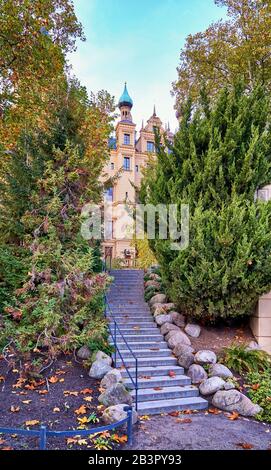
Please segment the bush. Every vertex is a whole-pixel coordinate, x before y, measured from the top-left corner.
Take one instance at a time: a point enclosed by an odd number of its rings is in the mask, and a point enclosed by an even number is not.
[[[178,208],[183,204],[189,204],[190,216],[189,248],[178,251],[172,249],[170,241],[156,239],[149,242],[161,268],[162,276],[169,297],[183,313],[191,317],[213,322],[221,318],[232,318],[251,314],[254,310],[259,296],[271,290],[271,202],[254,201],[256,190],[271,182],[271,133],[266,131],[270,125],[270,113],[269,94],[264,88],[258,87],[248,95],[241,83],[237,84],[232,91],[224,89],[214,104],[210,107],[207,97],[202,94],[202,104],[195,110],[193,103],[189,102],[179,130],[174,139],[173,145],[168,144],[170,151],[160,143],[160,135],[156,138],[157,154],[157,162],[150,165],[145,171],[140,193],[141,202],[145,204],[177,204]],[[179,230],[182,223],[179,210],[178,221]]]
[[[18,289],[23,281],[29,267],[28,263],[29,253],[25,250],[19,248],[14,247],[10,247],[6,245],[2,245],[0,248],[0,311],[2,311],[4,305],[10,302],[13,296],[16,289]]]
[[[225,354],[224,361],[225,364],[236,372],[240,374],[247,373],[263,371],[264,372],[271,369],[271,358],[268,354],[263,351],[259,350],[248,350],[245,345],[232,345],[231,347],[223,349]]]
[[[247,377],[247,382],[252,386],[249,390],[249,396],[253,402],[261,406],[263,410],[257,417],[259,420],[264,421],[271,422],[271,368],[260,373],[258,372],[249,373]]]

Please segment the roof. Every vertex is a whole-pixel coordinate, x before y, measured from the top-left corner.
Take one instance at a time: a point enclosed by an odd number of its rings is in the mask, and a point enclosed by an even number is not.
[[[125,83],[124,90],[122,95],[119,100],[118,106],[126,106],[133,107],[133,101],[129,94],[127,89],[127,85],[125,81]]]

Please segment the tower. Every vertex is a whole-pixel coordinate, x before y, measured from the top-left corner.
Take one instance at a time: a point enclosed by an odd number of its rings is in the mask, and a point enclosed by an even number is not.
[[[125,82],[124,90],[122,95],[119,100],[118,106],[120,110],[121,114],[121,121],[127,121],[132,122],[132,119],[131,110],[133,106],[133,101],[128,92],[127,87],[127,83]]]

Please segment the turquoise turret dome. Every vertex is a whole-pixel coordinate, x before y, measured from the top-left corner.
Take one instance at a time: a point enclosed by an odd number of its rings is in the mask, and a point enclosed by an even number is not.
[[[133,101],[129,94],[127,89],[127,85],[125,81],[125,83],[124,90],[122,95],[119,100],[118,107],[127,106],[131,108],[133,107]]]

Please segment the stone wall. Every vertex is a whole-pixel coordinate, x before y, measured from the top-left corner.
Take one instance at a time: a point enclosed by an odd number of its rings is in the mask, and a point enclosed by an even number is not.
[[[257,307],[254,315],[252,316],[250,324],[253,333],[257,341],[262,349],[271,354],[271,292],[268,293],[264,295],[259,299]]]

